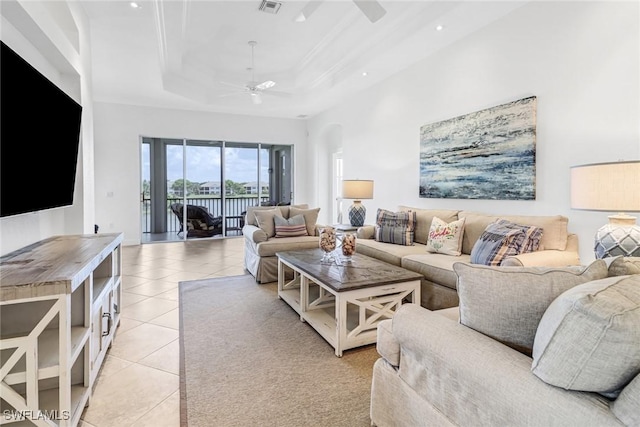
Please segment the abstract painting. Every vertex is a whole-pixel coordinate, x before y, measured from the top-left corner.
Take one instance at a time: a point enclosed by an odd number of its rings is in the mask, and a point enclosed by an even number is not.
[[[535,200],[536,97],[532,96],[454,118],[422,126],[420,130],[420,198],[519,200]]]

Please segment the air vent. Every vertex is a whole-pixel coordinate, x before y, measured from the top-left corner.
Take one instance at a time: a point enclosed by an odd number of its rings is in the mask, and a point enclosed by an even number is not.
[[[278,13],[282,3],[273,1],[265,0],[263,0],[258,10],[268,13],[274,14]]]

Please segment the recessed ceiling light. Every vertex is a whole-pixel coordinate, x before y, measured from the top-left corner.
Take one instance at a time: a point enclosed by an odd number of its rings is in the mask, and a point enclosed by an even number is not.
[[[362,72],[362,76],[365,77],[369,74],[365,71],[366,72]]]
[[[130,6],[135,9],[141,8],[141,7],[138,3],[134,2],[130,2]]]
[[[442,31],[444,27],[441,25],[437,25],[435,29],[438,31]]]

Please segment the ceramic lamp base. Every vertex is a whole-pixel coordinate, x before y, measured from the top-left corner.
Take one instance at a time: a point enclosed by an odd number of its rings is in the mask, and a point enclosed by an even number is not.
[[[600,258],[612,257],[621,255],[627,257],[633,256],[640,257],[640,227],[636,225],[609,223],[599,229],[595,238],[595,252],[596,258]]]
[[[350,224],[355,227],[359,227],[363,226],[365,221],[366,215],[366,209],[362,203],[356,200],[350,207],[348,212],[349,216]]]

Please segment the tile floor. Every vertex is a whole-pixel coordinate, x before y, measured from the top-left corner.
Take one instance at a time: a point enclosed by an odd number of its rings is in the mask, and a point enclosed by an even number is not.
[[[179,426],[179,335],[178,282],[183,281],[244,274],[243,259],[243,238],[233,238],[167,243],[158,243],[123,247],[123,294],[121,322],[113,344],[107,355],[90,401],[81,418],[80,427],[122,427],[131,426],[170,427]]]

